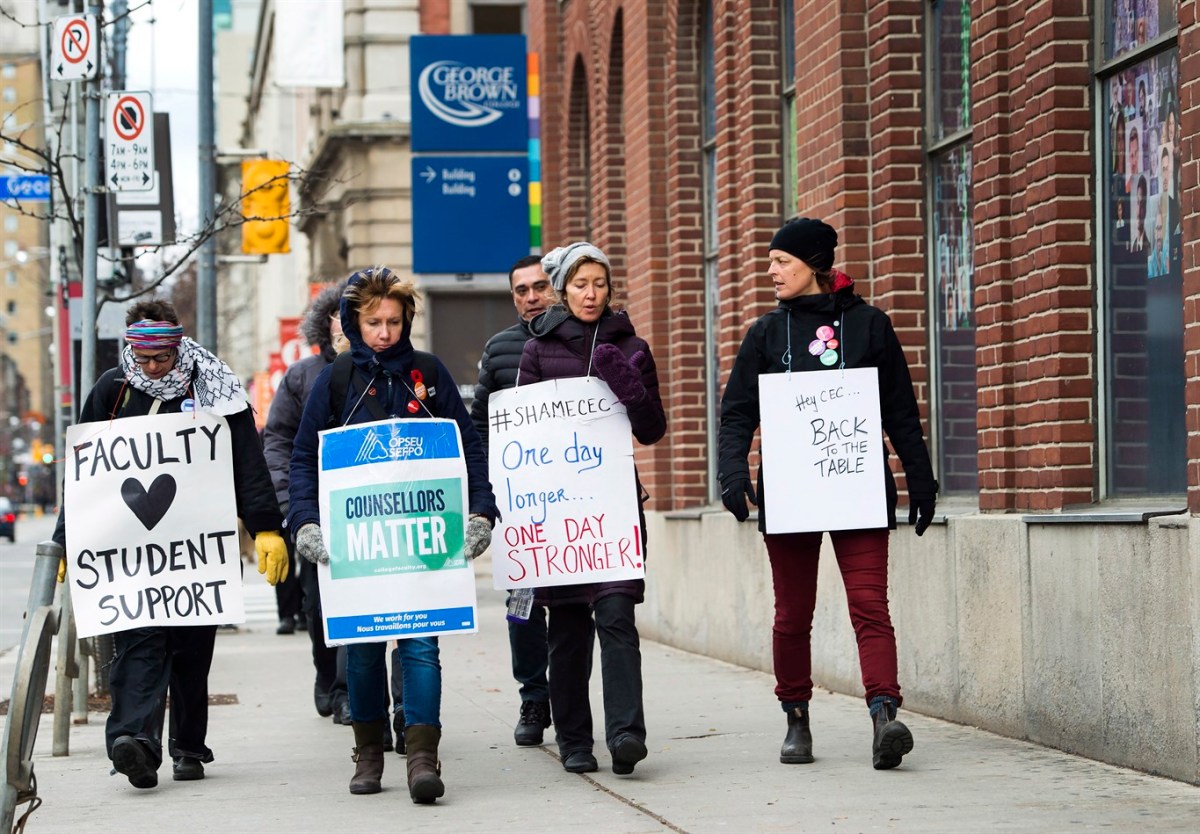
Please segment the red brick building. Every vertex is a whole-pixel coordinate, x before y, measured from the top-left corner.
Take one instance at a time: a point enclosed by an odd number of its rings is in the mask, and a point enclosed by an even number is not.
[[[910,356],[948,493],[978,496],[979,510],[1053,511],[1119,497],[1188,495],[1191,512],[1200,512],[1200,271],[1192,267],[1195,165],[1189,150],[1200,127],[1200,109],[1189,110],[1200,62],[1186,47],[1196,36],[1195,3],[1090,2],[799,2],[792,14],[777,2],[544,2],[529,3],[530,49],[541,53],[544,222],[546,244],[589,237],[613,256],[632,315],[667,365],[672,432],[642,459],[659,509],[675,509],[708,500],[711,405],[747,324],[773,304],[765,277],[765,247],[783,218],[794,213],[823,217],[840,231],[839,267],[855,277],[865,297],[890,313]],[[1154,286],[1150,301],[1176,304],[1185,315],[1159,322],[1110,260],[1116,232],[1105,152],[1112,144],[1109,89],[1150,83],[1151,115],[1134,98],[1130,112],[1158,137],[1173,116],[1179,135],[1166,144],[1181,190],[1166,189],[1183,222],[1167,287]],[[1150,203],[1158,196],[1158,165],[1146,140],[1142,146]],[[1177,356],[1162,357],[1144,342],[1178,341]],[[1146,270],[1129,270],[1131,281],[1147,283]],[[1123,190],[1122,212],[1137,201]]]
[[[657,355],[669,417],[668,435],[637,458],[652,499],[655,559],[647,628],[660,640],[766,667],[770,658],[744,642],[767,637],[731,622],[728,640],[689,614],[681,594],[705,617],[728,602],[685,565],[697,550],[762,548],[760,539],[714,512],[715,416],[723,383],[747,325],[775,304],[766,272],[767,245],[783,219],[795,214],[824,218],[840,231],[837,267],[853,276],[866,299],[890,313],[913,368],[948,518],[938,540],[893,536],[893,591],[903,670],[912,671],[909,701],[919,709],[1193,781],[1200,781],[1195,720],[1171,728],[1169,715],[1196,715],[1200,635],[1200,237],[1200,23],[1195,0],[847,0],[838,4],[808,0],[529,0],[529,49],[540,54],[544,244],[589,238],[612,257],[620,296]],[[1108,728],[1066,702],[1104,685],[1106,711],[1116,690],[1167,692],[1149,711],[1162,718],[1158,731]],[[1143,664],[1138,647],[1106,633],[1104,605],[1111,597],[1127,601],[1108,621],[1173,643],[1159,663]],[[850,692],[858,685],[839,636],[826,645],[824,676]],[[907,599],[943,600],[948,625],[904,612]],[[971,615],[978,605],[1002,610],[988,637]],[[995,665],[1023,670],[1021,685],[988,677]],[[985,691],[1006,703],[988,711],[978,700]]]

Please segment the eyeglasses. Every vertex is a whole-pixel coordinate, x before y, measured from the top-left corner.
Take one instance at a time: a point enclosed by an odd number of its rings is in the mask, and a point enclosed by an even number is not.
[[[133,356],[133,362],[141,367],[152,363],[161,365],[170,361],[174,356],[174,350],[168,352],[150,356],[146,356],[135,354]]]

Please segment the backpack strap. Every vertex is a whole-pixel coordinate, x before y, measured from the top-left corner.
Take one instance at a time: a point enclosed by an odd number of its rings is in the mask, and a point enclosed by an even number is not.
[[[330,428],[339,426],[344,409],[350,378],[353,372],[352,359],[350,352],[338,354],[333,362],[333,368],[330,386],[330,414],[327,424]]]
[[[327,425],[331,427],[341,427],[351,376],[357,377],[359,384],[365,392],[372,381],[353,365],[351,353],[347,352],[338,355],[334,360],[330,386],[330,413]],[[361,398],[375,420],[387,420],[388,416],[375,396],[366,395]]]

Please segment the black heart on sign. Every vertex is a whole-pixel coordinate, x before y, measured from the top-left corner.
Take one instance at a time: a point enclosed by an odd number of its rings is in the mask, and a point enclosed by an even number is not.
[[[148,492],[136,478],[129,478],[124,481],[121,487],[122,498],[147,530],[152,530],[161,520],[173,502],[177,489],[175,480],[170,474],[162,474],[153,481]]]

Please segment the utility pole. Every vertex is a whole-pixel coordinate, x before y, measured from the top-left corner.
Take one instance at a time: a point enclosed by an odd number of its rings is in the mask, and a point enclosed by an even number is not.
[[[215,157],[213,45],[213,27],[212,0],[199,0],[198,87],[199,111],[199,189],[201,234],[208,235],[199,248],[196,309],[198,341],[213,352],[217,352],[217,333],[216,240],[210,228],[214,218],[216,186],[215,177]]]
[[[127,37],[130,25],[128,14],[128,0],[115,0],[112,4],[112,14],[115,20],[113,27],[113,69],[111,89],[120,90],[126,88],[126,69]]]
[[[82,288],[82,344],[79,374],[81,397],[86,397],[96,379],[97,325],[97,270],[99,213],[101,193],[100,156],[100,119],[101,73],[97,72],[95,77],[87,81],[85,87],[85,134],[86,140],[84,190],[85,195],[84,214],[84,234]],[[103,10],[96,0],[92,0],[88,11],[99,21]]]
[[[54,412],[53,416],[56,501],[55,506],[61,506],[65,451],[65,416],[63,412],[64,394],[69,391],[70,343],[61,338],[66,321],[67,311],[61,300],[67,296],[64,290],[67,279],[61,259],[57,254],[62,248],[61,242],[70,238],[64,234],[63,221],[57,218],[57,202],[52,188],[49,206],[52,219],[48,225],[49,275],[54,315],[53,324],[54,328],[52,362]],[[48,39],[52,23],[46,0],[39,0],[38,21],[41,28],[38,40],[42,70],[44,135],[48,158],[61,161],[62,136],[54,130],[55,123]],[[69,194],[60,194],[59,199],[66,201],[70,199]],[[48,164],[47,173],[52,173]],[[62,373],[65,367],[69,373]]]

